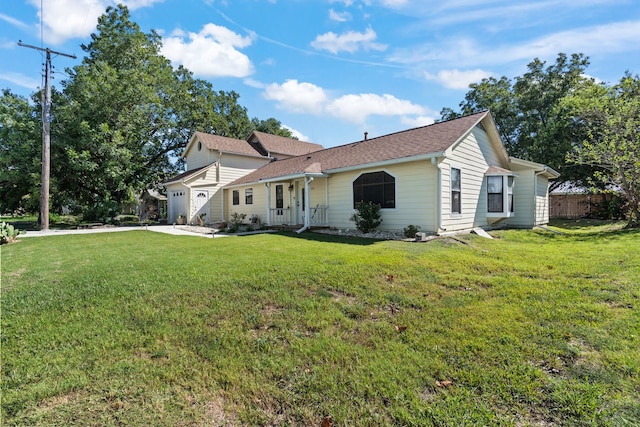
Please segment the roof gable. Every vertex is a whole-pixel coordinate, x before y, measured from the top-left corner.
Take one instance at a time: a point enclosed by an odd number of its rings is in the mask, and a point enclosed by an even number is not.
[[[197,131],[193,135],[183,154],[185,158],[189,150],[193,149],[197,142],[201,142],[202,146],[210,150],[228,153],[232,153],[245,155],[255,157],[262,156],[253,147],[243,140],[216,135]]]
[[[321,145],[280,136],[254,130],[247,140],[256,150],[265,156],[277,154],[283,154],[289,156],[299,156],[324,149]]]
[[[173,177],[168,181],[163,184],[165,185],[181,182],[185,182],[190,180],[194,178],[207,170],[215,164],[211,164],[209,165],[193,169],[182,173],[178,175]]]
[[[447,150],[467,135],[471,129],[488,115],[488,110],[476,114],[412,129],[336,147],[326,149],[287,159],[272,162],[253,172],[235,181],[229,185],[239,185],[274,178],[304,174],[312,164],[314,173],[329,173],[348,168],[385,163],[404,159],[408,161],[419,157],[440,156]]]

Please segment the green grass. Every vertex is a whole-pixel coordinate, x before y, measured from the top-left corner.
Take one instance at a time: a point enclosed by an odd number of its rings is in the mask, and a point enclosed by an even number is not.
[[[2,425],[149,426],[318,425],[329,414],[338,426],[420,425],[425,426],[492,425],[638,425],[640,408],[640,232],[606,224],[573,224],[554,223],[561,235],[542,230],[493,232],[494,241],[470,235],[424,243],[384,242],[309,234],[270,234],[214,239],[171,236],[142,231],[104,234],[31,238],[1,247]]]

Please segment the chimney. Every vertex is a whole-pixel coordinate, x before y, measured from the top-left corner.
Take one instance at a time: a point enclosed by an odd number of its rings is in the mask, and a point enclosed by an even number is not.
[[[368,137],[368,132],[365,131],[364,134],[364,141],[367,141]]]

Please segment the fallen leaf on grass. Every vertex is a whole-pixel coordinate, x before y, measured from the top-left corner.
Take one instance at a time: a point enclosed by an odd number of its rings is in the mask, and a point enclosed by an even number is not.
[[[394,280],[394,275],[392,274],[388,274],[386,277],[387,281],[389,282],[393,282]]]
[[[435,383],[437,387],[444,388],[453,385],[453,382],[449,380],[445,380],[441,381],[436,381]]]
[[[394,329],[399,333],[400,333],[404,332],[407,328],[407,326],[404,326],[394,325]]]
[[[321,427],[333,427],[334,425],[333,418],[330,414],[329,416],[324,417],[321,424]]]

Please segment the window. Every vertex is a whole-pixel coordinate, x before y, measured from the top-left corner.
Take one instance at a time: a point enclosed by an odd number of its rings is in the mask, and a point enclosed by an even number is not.
[[[504,201],[503,176],[487,176],[487,200],[488,212],[504,212]]]
[[[233,190],[232,194],[233,198],[232,204],[235,205],[239,205],[239,190]]]
[[[248,205],[253,204],[253,190],[252,188],[248,188],[246,189],[245,190],[245,204]]]
[[[451,214],[461,214],[461,170],[456,168],[451,168]]]
[[[371,202],[380,205],[381,208],[395,208],[395,178],[386,172],[380,171],[381,172],[365,173],[360,175],[353,183],[353,199],[354,209],[359,202]]]

